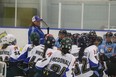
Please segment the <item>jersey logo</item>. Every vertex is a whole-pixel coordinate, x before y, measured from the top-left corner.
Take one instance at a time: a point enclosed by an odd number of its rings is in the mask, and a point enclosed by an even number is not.
[[[109,54],[112,50],[112,48],[110,47],[108,48],[107,49],[107,50]]]

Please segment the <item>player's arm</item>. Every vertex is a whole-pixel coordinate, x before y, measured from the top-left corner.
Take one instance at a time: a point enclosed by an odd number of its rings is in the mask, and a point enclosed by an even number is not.
[[[68,68],[69,69],[66,73],[66,76],[69,77],[73,77],[73,74],[74,70],[73,70],[75,67],[76,60],[74,56],[72,54],[72,60]]]
[[[23,60],[27,58],[28,50],[27,52],[28,46],[27,44],[22,50],[20,56],[19,54],[18,61],[19,61]]]
[[[87,52],[87,58],[89,62],[90,69],[92,70],[96,70],[98,67],[98,63],[96,61],[95,55],[93,55],[94,57],[93,56],[94,60],[91,60],[90,54],[91,55],[95,52],[93,51],[91,52],[87,49],[84,50]],[[95,59],[95,63],[94,61]],[[97,63],[97,64],[96,65],[96,63]]]
[[[48,62],[49,63],[51,58],[50,57],[47,59],[45,58],[41,60],[37,61],[37,63],[35,65],[37,69],[44,68],[47,64],[48,66]]]
[[[46,59],[45,57],[44,59],[37,61],[37,63],[35,65],[36,68],[39,69],[43,68],[47,65],[48,65],[50,61],[54,54],[53,54],[48,58]]]

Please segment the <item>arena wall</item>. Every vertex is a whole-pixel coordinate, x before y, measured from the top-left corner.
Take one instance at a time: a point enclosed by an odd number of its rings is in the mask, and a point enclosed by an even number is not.
[[[6,32],[6,33],[11,34],[12,34],[16,37],[17,41],[17,42],[20,48],[21,46],[21,49],[24,45],[28,43],[28,28],[5,28],[1,27],[3,28],[0,27],[0,33],[7,31]],[[82,33],[87,32],[87,33],[91,30],[74,29],[66,29],[67,31],[73,33],[71,34],[76,33]],[[53,35],[56,39],[58,35],[58,33],[60,29],[56,28],[50,28],[50,32],[48,33],[53,34]],[[97,35],[102,36],[109,30],[96,30]],[[46,29],[44,28],[42,29],[45,34],[47,33]],[[114,33],[116,33],[116,30],[110,30]]]

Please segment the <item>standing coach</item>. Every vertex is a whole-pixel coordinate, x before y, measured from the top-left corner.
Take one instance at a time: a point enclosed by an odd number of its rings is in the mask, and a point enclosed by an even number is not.
[[[40,44],[44,44],[44,34],[40,27],[40,22],[44,19],[42,19],[38,16],[33,16],[32,19],[32,23],[30,27],[29,26],[28,35],[28,44],[31,44],[30,37],[30,35],[34,32],[36,32],[40,37]]]

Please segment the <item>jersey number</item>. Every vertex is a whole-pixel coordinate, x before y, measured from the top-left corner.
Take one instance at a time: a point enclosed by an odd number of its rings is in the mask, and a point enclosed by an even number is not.
[[[51,66],[51,70],[55,72],[56,72],[57,75],[58,73],[61,77],[66,71],[66,67],[61,68],[61,66],[57,64],[52,64]]]

